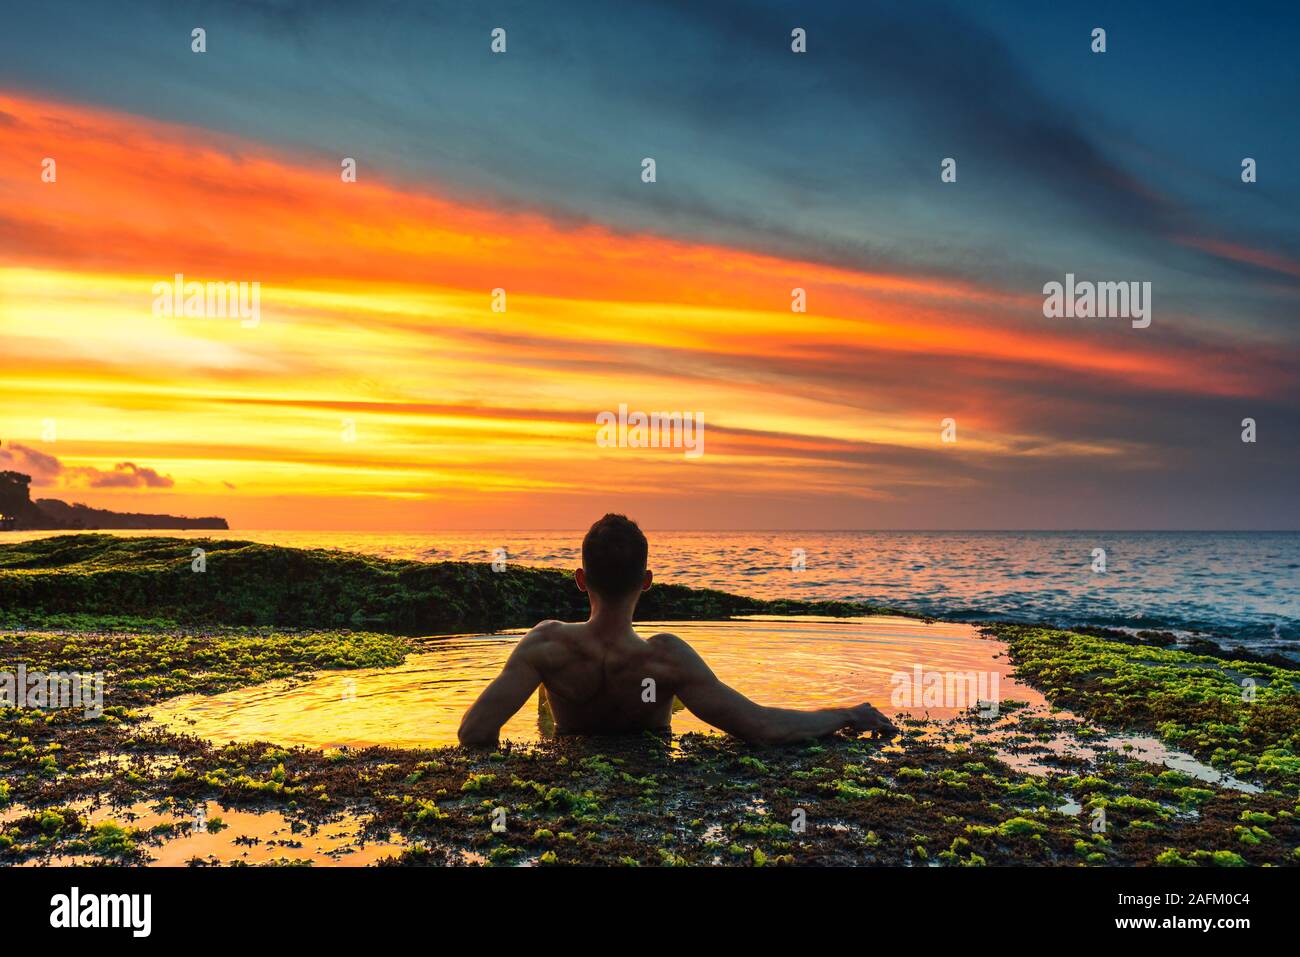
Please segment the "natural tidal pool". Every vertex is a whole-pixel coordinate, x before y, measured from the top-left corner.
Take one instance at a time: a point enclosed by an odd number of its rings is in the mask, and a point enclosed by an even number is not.
[[[693,644],[722,680],[763,704],[799,708],[846,706],[869,701],[899,719],[913,719],[912,732],[954,743],[984,742],[1015,768],[1046,774],[1056,756],[1067,753],[1092,760],[1110,750],[1187,773],[1201,780],[1254,790],[1149,736],[1093,735],[1082,741],[1072,735],[1073,715],[1050,709],[1039,691],[1014,679],[1003,643],[983,637],[974,626],[887,616],[855,618],[761,617],[709,622],[639,622],[636,627],[643,636],[670,630]],[[190,695],[170,699],[147,714],[169,730],[197,735],[217,743],[259,741],[321,749],[378,747],[427,748],[455,745],[460,718],[481,690],[497,674],[523,630],[510,633],[433,639],[397,667],[323,672],[307,682],[276,681],[210,696]],[[975,720],[975,694],[937,699],[926,691],[926,682],[934,675],[978,678],[979,697],[1009,704],[992,720]],[[549,714],[536,692],[502,730],[502,739],[531,744],[551,734]],[[672,722],[676,733],[715,731],[679,705]],[[1039,727],[1028,745],[1019,721],[1049,714],[1063,726],[1047,734]],[[897,695],[910,682],[910,697]]]
[[[972,625],[924,622],[902,617],[830,618],[761,618],[710,622],[641,622],[636,627],[643,636],[671,630],[697,649],[721,679],[762,704],[808,709],[871,702],[887,712],[940,719],[953,717],[976,704],[976,700],[923,701],[918,688],[915,707],[894,707],[890,701],[902,678],[935,672],[982,675],[980,694],[1042,705],[1042,695],[1008,676],[1010,665],[999,642],[983,639]],[[426,652],[413,654],[399,667],[327,672],[306,683],[275,682],[212,696],[191,695],[169,700],[149,713],[172,730],[196,734],[218,742],[260,740],[319,748],[386,746],[421,748],[454,745],[461,716],[485,685],[497,674],[523,631],[500,635],[453,637],[430,642]],[[502,730],[503,739],[531,743],[548,734],[548,716],[536,693]],[[675,733],[713,730],[687,711],[678,709],[672,722]]]

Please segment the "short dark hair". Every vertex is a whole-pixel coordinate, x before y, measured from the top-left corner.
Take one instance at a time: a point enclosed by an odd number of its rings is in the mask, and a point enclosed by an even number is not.
[[[621,597],[640,587],[647,567],[648,544],[645,536],[636,523],[622,514],[609,513],[594,523],[584,538],[582,548],[583,565],[588,589],[603,597]]]

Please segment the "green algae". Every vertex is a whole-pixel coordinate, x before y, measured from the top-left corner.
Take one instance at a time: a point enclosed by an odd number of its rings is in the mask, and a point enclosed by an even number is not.
[[[133,856],[137,851],[136,837],[138,833],[123,827],[113,822],[104,822],[91,829],[88,839],[90,849],[99,856],[109,858]]]
[[[1128,644],[1068,631],[999,624],[989,630],[1007,642],[1018,676],[1043,689],[1051,704],[1068,709],[1109,728],[1156,732],[1165,743],[1185,750],[1221,770],[1268,785],[1300,791],[1300,670],[1256,662],[1228,660],[1171,649]]]
[[[1023,817],[1015,817],[1002,822],[996,829],[997,833],[1004,837],[1020,836],[1039,837],[1045,832],[1046,828],[1042,823]]]

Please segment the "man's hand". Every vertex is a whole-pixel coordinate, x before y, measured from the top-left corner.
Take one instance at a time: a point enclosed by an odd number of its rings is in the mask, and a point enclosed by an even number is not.
[[[848,710],[849,720],[848,727],[855,731],[862,732],[873,732],[883,738],[890,738],[896,735],[899,729],[881,712],[869,703],[864,703]]]

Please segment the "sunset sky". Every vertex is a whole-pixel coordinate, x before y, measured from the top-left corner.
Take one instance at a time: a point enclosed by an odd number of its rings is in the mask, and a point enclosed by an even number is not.
[[[33,494],[121,510],[226,516],[233,528],[578,528],[606,510],[626,511],[653,528],[1300,528],[1296,491],[1300,459],[1300,17],[1293,5],[1260,3],[1240,17],[1220,4],[1002,4],[684,2],[158,3],[47,3],[9,9],[0,38],[0,466],[34,475]],[[1152,322],[1044,318],[1042,286],[1065,277],[1152,283]],[[619,408],[702,412],[706,454],[598,446],[595,416]],[[155,316],[153,286],[180,273],[186,280],[260,283],[260,319]],[[791,28],[807,29],[808,53],[791,53]],[[1089,51],[1094,26],[1108,29],[1107,53]],[[1241,182],[1242,157],[1258,161],[1258,183]],[[489,33],[505,27],[508,52],[492,54]],[[807,290],[807,314],[791,312],[792,288]],[[207,53],[191,53],[192,28],[207,30]],[[1257,420],[1258,442],[1241,442],[1242,418]],[[357,183],[341,181],[342,158],[357,159]],[[943,158],[957,159],[957,182],[940,182]],[[657,183],[641,182],[642,158],[656,159]],[[956,420],[957,442],[941,442],[941,419]],[[56,181],[42,181],[43,159],[56,160]]]

